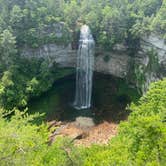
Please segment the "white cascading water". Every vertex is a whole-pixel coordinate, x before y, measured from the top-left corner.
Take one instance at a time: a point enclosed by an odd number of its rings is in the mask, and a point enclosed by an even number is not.
[[[86,109],[91,107],[92,88],[93,76],[94,58],[94,51],[95,43],[89,27],[87,25],[83,25],[81,28],[80,38],[79,43],[79,47],[77,55],[77,59],[76,76],[76,92],[75,96],[74,107],[77,109]]]

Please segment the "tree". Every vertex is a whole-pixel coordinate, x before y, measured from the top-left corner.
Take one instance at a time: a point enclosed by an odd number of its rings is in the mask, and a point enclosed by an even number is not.
[[[161,7],[159,11],[153,21],[152,24],[154,28],[160,35],[164,36],[165,40],[166,38],[166,0],[163,0],[162,6]]]
[[[65,139],[57,139],[50,147],[48,144],[48,139],[50,133],[47,128],[48,126],[44,123],[39,125],[35,124],[35,119],[43,116],[38,114],[32,115],[28,115],[25,110],[23,113],[16,109],[12,110],[13,115],[10,119],[5,118],[8,114],[5,110],[1,109],[0,110],[0,165],[3,166],[9,165],[16,166],[28,165],[29,166],[44,166],[59,165],[59,164],[63,166],[72,165],[65,151],[65,148],[68,149],[72,147],[72,144],[69,144],[69,141]]]
[[[4,67],[6,68],[13,64],[14,59],[15,61],[17,51],[16,46],[16,42],[15,38],[9,30],[4,30],[0,35],[0,58],[1,64],[2,66],[0,67]]]

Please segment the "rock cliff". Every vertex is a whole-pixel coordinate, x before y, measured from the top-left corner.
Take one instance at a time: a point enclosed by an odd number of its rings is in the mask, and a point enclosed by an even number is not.
[[[162,77],[166,76],[166,45],[164,42],[164,40],[158,37],[154,34],[150,35],[152,36],[145,37],[141,39],[140,44],[140,48],[136,55],[130,57],[127,53],[127,48],[123,45],[116,45],[113,52],[106,52],[96,49],[95,63],[94,70],[105,74],[109,74],[120,78],[124,78],[129,79],[134,76],[135,83],[137,87],[142,89],[142,91],[146,91],[148,87],[150,82],[155,81],[162,78]],[[64,45],[51,44],[47,44],[35,49],[30,48],[26,48],[21,49],[21,55],[27,58],[31,58],[32,57],[48,59],[51,63],[55,62],[61,67],[75,67],[76,63],[76,54],[77,56],[76,50],[72,50],[72,46],[70,44],[66,46]]]

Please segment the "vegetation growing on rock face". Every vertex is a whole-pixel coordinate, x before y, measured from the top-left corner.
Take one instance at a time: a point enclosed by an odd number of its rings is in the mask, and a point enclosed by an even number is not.
[[[153,27],[158,33],[159,34],[164,37],[165,40],[166,38],[166,1],[164,0],[163,1],[162,5],[161,7],[156,15],[156,16],[153,21],[152,25]]]
[[[136,85],[139,91],[140,91],[140,95],[143,91],[143,93],[146,92],[149,85],[149,80],[147,80],[152,78],[150,77],[156,77],[154,76],[158,77],[155,75],[160,75],[160,67],[158,58],[157,53],[153,48],[150,50],[149,50],[146,52],[147,56],[147,62],[144,64],[139,64],[135,65],[134,75],[135,77]],[[148,83],[148,85],[145,84]]]
[[[16,47],[16,42],[15,38],[12,33],[8,30],[4,30],[0,35],[0,62],[1,60],[0,67],[0,71],[1,71],[8,68],[9,66],[13,64],[16,57],[17,50]]]

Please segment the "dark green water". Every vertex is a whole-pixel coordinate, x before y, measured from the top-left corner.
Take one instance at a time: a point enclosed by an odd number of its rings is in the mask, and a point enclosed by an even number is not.
[[[93,93],[92,100],[92,108],[89,110],[76,110],[71,106],[74,100],[75,90],[75,76],[71,76],[61,80],[57,81],[51,89],[38,98],[31,100],[29,104],[29,111],[32,113],[37,112],[41,113],[45,113],[45,118],[48,120],[55,120],[70,121],[75,120],[76,117],[81,116],[94,116],[98,120],[116,121],[117,122],[126,118],[128,114],[125,110],[126,105],[136,98],[138,96],[135,90],[127,86],[123,80],[113,78],[105,75],[95,74],[94,79]]]

